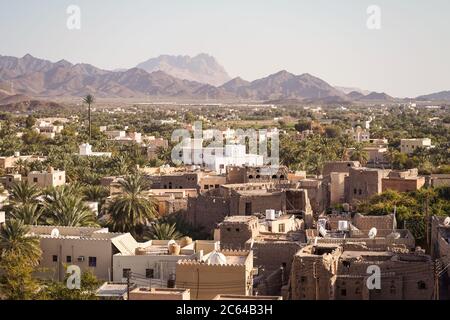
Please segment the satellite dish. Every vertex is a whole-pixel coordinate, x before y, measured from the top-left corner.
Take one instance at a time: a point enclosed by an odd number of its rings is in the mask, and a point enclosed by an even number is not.
[[[323,236],[321,237],[326,237],[327,235],[327,230],[322,226],[320,226],[319,229],[319,234]]]
[[[446,217],[444,221],[444,226],[450,226],[450,217]]]
[[[55,238],[59,237],[60,233],[58,229],[56,228],[54,228],[51,232],[51,237]]]
[[[368,235],[370,239],[374,239],[376,237],[377,233],[377,229],[374,227],[372,228],[371,228],[368,234]]]

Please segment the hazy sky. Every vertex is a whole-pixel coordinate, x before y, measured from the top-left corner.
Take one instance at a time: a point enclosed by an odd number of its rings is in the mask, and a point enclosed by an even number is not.
[[[240,76],[247,80],[253,80],[284,69],[297,74],[308,72],[323,79],[333,85],[354,86],[369,90],[382,91],[398,96],[412,96],[450,89],[450,1],[443,0],[238,0],[9,0],[0,0],[0,55],[22,56],[27,53],[54,61],[65,59],[75,63],[83,61],[105,69],[128,68],[159,54],[184,54],[193,55],[202,52],[214,55],[232,76]],[[69,30],[66,26],[67,17],[66,8],[73,3],[81,8],[81,30]],[[381,30],[369,30],[365,24],[368,18],[367,7],[374,4],[381,8]]]

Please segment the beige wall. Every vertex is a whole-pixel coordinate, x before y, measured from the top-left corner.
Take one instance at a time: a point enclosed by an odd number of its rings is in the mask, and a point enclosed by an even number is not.
[[[148,288],[137,288],[130,292],[129,300],[190,300],[190,290],[170,289]]]
[[[51,173],[49,172],[30,172],[27,178],[29,184],[35,184],[42,188],[51,187],[61,186],[65,184],[66,182],[65,171],[55,171]]]
[[[191,299],[196,300],[210,300],[220,294],[252,295],[252,281],[253,255],[251,251],[242,254],[247,255],[244,264],[211,265],[206,263],[191,261],[181,261],[177,264],[176,273],[176,287],[190,289],[191,293]]]
[[[39,268],[43,268],[48,269],[38,275],[43,277],[61,281],[65,279],[65,265],[76,265],[80,267],[82,271],[91,270],[99,279],[109,281],[112,276],[112,260],[113,246],[110,239],[85,239],[55,238],[48,236],[40,236],[40,245],[43,253],[40,262]],[[96,267],[89,267],[89,257],[96,257]],[[71,257],[72,262],[67,262],[67,256]],[[53,262],[53,256],[57,256],[57,262]],[[78,261],[79,257],[84,257],[84,261]]]

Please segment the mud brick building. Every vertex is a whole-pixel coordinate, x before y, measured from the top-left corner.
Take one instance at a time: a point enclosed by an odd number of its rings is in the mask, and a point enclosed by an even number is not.
[[[226,172],[226,183],[229,184],[252,183],[253,182],[269,182],[283,181],[288,179],[289,172],[287,167],[282,166],[275,168],[268,166],[228,166]]]
[[[409,169],[411,170],[399,171],[391,171],[387,178],[382,178],[382,191],[390,190],[394,190],[400,192],[406,192],[415,191],[421,188],[425,185],[425,177],[421,176],[418,176],[418,169]]]
[[[327,244],[325,245],[310,245],[302,249],[295,255],[292,268],[290,293],[292,300],[399,300],[403,299],[410,300],[427,300],[432,299],[434,278],[434,266],[430,256],[418,253],[406,253],[391,251],[372,251],[361,245],[349,245],[343,250],[342,246]],[[369,290],[366,279],[372,274],[367,272],[369,266],[379,266],[381,273],[381,288]]]
[[[191,224],[205,228],[207,230],[212,230],[227,216],[244,215],[248,216],[265,213],[268,209],[301,215],[305,218],[305,224],[312,224],[312,213],[309,194],[308,190],[297,188],[297,185],[285,184],[263,183],[250,183],[244,184],[223,185],[218,189],[211,190],[202,194],[195,198],[191,196],[188,200],[188,209],[184,218]]]
[[[382,192],[382,180],[388,176],[390,170],[386,170],[369,168],[350,168],[348,177],[345,178],[345,201],[349,203],[354,203],[358,200],[363,200]]]

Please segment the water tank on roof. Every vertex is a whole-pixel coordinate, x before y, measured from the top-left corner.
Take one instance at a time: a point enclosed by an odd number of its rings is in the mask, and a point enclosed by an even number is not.
[[[348,231],[348,221],[344,220],[340,220],[342,221],[338,221],[338,230],[341,231]]]
[[[225,255],[219,252],[215,251],[213,251],[206,260],[206,263],[213,265],[223,265],[227,263],[227,261]]]
[[[275,210],[271,209],[267,209],[269,210],[266,210],[266,220],[272,221],[277,219],[276,218]]]
[[[60,233],[58,229],[56,228],[54,228],[51,232],[51,237],[55,238],[59,237]]]
[[[344,203],[342,206],[344,211],[347,212],[349,212],[350,208],[350,205],[348,203]]]

